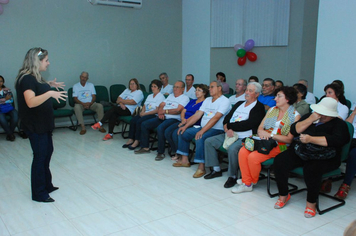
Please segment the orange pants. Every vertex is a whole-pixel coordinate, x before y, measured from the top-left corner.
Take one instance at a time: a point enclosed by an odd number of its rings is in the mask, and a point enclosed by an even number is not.
[[[278,145],[277,147],[273,148],[268,155],[259,153],[256,151],[252,151],[254,152],[249,151],[244,147],[241,148],[239,152],[238,157],[239,165],[242,177],[242,182],[246,185],[251,185],[252,183],[256,184],[258,182],[261,169],[261,163],[276,156],[280,153],[280,149]]]

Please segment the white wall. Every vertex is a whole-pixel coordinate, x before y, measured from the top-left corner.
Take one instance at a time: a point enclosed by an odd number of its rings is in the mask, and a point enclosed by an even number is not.
[[[49,59],[51,64],[47,72],[43,74],[46,79],[52,79],[56,77],[59,81],[64,81],[68,88],[79,81],[79,74],[84,70],[89,71],[91,83],[108,86],[115,83],[122,83],[127,86],[129,79],[135,77],[147,87],[152,79],[158,79],[158,75],[163,71],[167,72],[172,81],[180,79],[182,74],[182,0],[144,0],[142,8],[138,10],[124,8],[103,6],[93,6],[85,0],[62,0],[58,1],[46,0],[15,0],[4,6],[4,12],[0,17],[0,73],[5,77],[7,86],[13,88],[14,80],[21,65],[27,50],[33,47],[43,47],[49,51]]]
[[[319,15],[318,24],[315,69],[314,92],[316,96],[321,97],[324,93],[324,86],[336,79],[339,79],[343,81],[345,86],[345,97],[352,102],[356,102],[356,95],[355,90],[356,84],[355,80],[356,76],[355,61],[356,49],[355,45],[356,39],[356,33],[354,29],[356,20],[356,1],[352,0],[335,1],[327,0],[320,0]]]
[[[194,83],[202,83],[209,84],[210,80],[210,0],[182,0],[182,20],[183,24],[182,37],[182,78],[184,82],[185,74],[193,74],[195,78]]]

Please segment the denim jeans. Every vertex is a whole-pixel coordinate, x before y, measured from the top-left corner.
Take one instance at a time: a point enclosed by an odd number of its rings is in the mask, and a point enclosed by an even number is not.
[[[31,181],[32,199],[38,201],[43,201],[49,197],[48,191],[53,190],[52,177],[50,170],[50,162],[53,151],[52,131],[42,134],[33,133],[29,131],[26,131],[27,136],[28,135],[33,153],[33,160],[31,168]]]
[[[147,115],[142,117],[140,116],[135,116],[131,119],[130,124],[129,134],[129,138],[135,140],[140,140],[141,136],[141,126],[142,122],[147,121],[145,120],[151,119],[157,117],[154,115]]]
[[[190,143],[195,137],[196,133],[200,131],[201,127],[197,128],[193,127],[189,127],[191,128],[186,129],[184,133],[180,135],[178,135],[178,149],[177,154],[188,156],[189,152]],[[217,135],[223,133],[223,130],[219,130],[211,128],[203,134],[201,138],[195,141],[196,145],[196,150],[195,155],[194,162],[199,163],[205,163],[204,152],[204,141],[209,137]]]
[[[164,133],[165,135],[165,137],[169,144],[171,148],[171,152],[174,153],[176,153],[178,146],[178,136],[177,132],[179,128],[179,126],[178,128],[179,122],[173,124],[167,128],[166,129]]]
[[[141,133],[141,137],[140,146],[143,148],[148,148],[149,146],[149,139],[150,131],[155,129],[156,127],[157,129],[158,145],[158,150],[157,150],[159,154],[163,154],[165,151],[165,143],[166,141],[164,133],[165,129],[171,125],[180,121],[173,119],[168,119],[162,120],[157,117],[154,118],[150,119],[143,122],[142,121],[141,128],[142,132]]]
[[[3,128],[7,135],[11,135],[13,134],[18,122],[18,114],[17,110],[13,109],[13,110],[7,113],[0,113],[0,124],[2,128]],[[9,115],[10,117],[10,124],[9,126],[8,122],[6,118],[6,115]]]

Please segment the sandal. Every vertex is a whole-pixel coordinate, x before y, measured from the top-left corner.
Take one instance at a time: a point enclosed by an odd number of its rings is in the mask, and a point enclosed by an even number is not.
[[[304,212],[304,216],[307,218],[311,218],[315,216],[316,215],[316,211],[308,207],[307,206]]]
[[[346,199],[347,196],[349,191],[350,191],[351,187],[350,189],[350,186],[344,183],[340,186],[340,187],[338,191],[334,196],[335,197],[342,200]]]
[[[284,207],[290,199],[292,197],[290,196],[292,195],[288,194],[286,199],[284,203],[283,201],[278,199],[274,206],[275,209],[280,209]]]
[[[171,157],[171,160],[180,160],[181,159],[181,155],[177,154],[175,156]]]

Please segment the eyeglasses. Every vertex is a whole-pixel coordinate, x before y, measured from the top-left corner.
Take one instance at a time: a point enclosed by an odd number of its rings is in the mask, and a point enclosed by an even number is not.
[[[205,92],[201,89],[198,89],[195,91],[200,92]]]
[[[273,85],[270,84],[262,84],[262,87],[269,87]]]
[[[183,88],[185,87],[175,86],[172,88]]]

